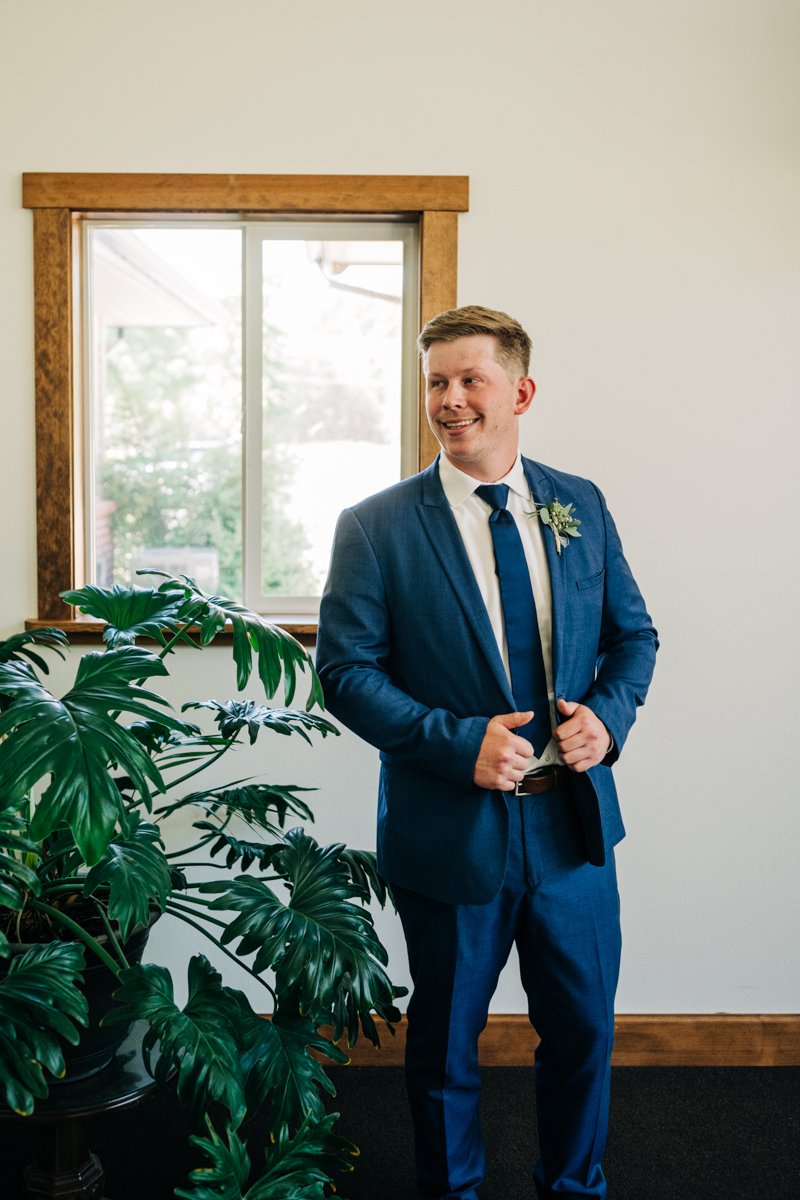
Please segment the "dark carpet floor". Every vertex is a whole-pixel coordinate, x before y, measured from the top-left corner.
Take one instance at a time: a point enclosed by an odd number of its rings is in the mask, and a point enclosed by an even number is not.
[[[800,1200],[800,1068],[637,1068],[614,1068],[610,1135],[605,1162],[611,1200]],[[341,1200],[414,1200],[410,1128],[400,1068],[350,1068],[331,1070],[338,1092],[336,1108],[343,1114],[335,1130],[361,1147],[355,1171],[336,1180]],[[187,1127],[171,1094],[157,1094],[136,1108],[94,1119],[91,1144],[106,1168],[106,1194],[109,1200],[170,1200],[175,1185],[185,1185],[191,1161],[186,1141]],[[524,1068],[494,1068],[483,1070],[483,1115],[489,1167],[481,1200],[532,1200],[530,1168],[536,1153],[531,1073]],[[21,1119],[0,1124],[0,1200],[19,1200],[23,1166],[31,1154],[34,1131]],[[259,1138],[257,1127],[249,1132],[254,1147]]]

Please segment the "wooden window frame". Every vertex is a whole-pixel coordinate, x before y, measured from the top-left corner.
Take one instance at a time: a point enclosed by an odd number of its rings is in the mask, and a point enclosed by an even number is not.
[[[83,584],[81,476],[82,470],[79,323],[79,305],[77,228],[79,219],[106,214],[277,214],[401,216],[419,223],[420,324],[457,303],[457,217],[468,208],[468,178],[464,176],[259,175],[56,173],[25,173],[22,178],[23,207],[33,209],[36,433],[38,617],[32,624],[54,624],[95,637],[97,631],[87,621],[63,620],[60,592]],[[419,467],[433,460],[437,447],[425,419],[420,383],[418,401]],[[315,625],[286,626],[305,640],[314,638]]]

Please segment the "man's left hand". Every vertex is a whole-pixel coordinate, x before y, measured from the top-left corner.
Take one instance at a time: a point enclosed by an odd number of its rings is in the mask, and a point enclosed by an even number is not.
[[[611,736],[603,723],[590,708],[576,702],[559,699],[557,705],[559,713],[568,719],[557,726],[554,732],[562,762],[571,770],[581,773],[603,761],[613,744]]]

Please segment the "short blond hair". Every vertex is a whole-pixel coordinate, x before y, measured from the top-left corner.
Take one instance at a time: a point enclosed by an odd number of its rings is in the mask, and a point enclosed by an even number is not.
[[[479,306],[471,305],[442,312],[427,322],[418,336],[417,343],[420,354],[424,356],[432,344],[439,341],[451,342],[463,337],[485,335],[495,338],[497,343],[496,358],[509,373],[520,377],[528,375],[532,345],[530,337],[519,323],[506,313]]]

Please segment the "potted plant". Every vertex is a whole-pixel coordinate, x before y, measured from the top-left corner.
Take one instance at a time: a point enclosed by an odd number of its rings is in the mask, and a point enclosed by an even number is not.
[[[321,737],[338,732],[322,714],[321,689],[307,651],[284,631],[232,601],[203,593],[189,577],[164,577],[157,587],[89,587],[62,594],[66,602],[105,622],[105,649],[81,656],[71,689],[59,699],[41,682],[49,667],[41,650],[62,654],[68,640],[57,628],[21,633],[0,644],[0,958],[8,962],[0,987],[0,1100],[24,1115],[48,1092],[48,1079],[64,1074],[64,1045],[80,1043],[88,1017],[81,983],[90,964],[100,964],[115,998],[102,1026],[146,1020],[145,1056],[157,1050],[156,1079],[175,1075],[178,1098],[205,1133],[191,1139],[209,1162],[178,1195],[194,1198],[322,1197],[333,1170],[345,1169],[352,1147],[331,1132],[336,1114],[326,1114],[321,1092],[334,1092],[321,1061],[347,1062],[340,1038],[353,1045],[360,1031],[378,1045],[375,1012],[389,1024],[399,1016],[393,1002],[400,993],[385,973],[386,956],[366,907],[372,896],[387,900],[372,854],[337,845],[321,846],[292,820],[314,820],[300,787],[237,777],[225,786],[199,786],[197,776],[231,752],[246,734],[251,743],[270,733]],[[181,712],[206,710],[214,720],[210,732],[172,710],[152,684],[168,674],[178,644],[203,648],[230,630],[240,693],[256,671],[268,702],[282,690],[283,708],[248,699],[187,701]],[[126,946],[161,915],[187,922],[259,980],[271,1020],[264,1020],[200,953],[188,962],[188,1001],[179,1007],[168,967],[131,958]],[[266,1112],[270,1138],[255,1169],[238,1130],[257,1111]],[[176,847],[170,826],[185,830],[191,812],[191,845]],[[291,707],[303,671],[309,683],[305,707]],[[226,1119],[213,1125],[207,1113],[219,1105]],[[135,643],[150,638],[153,650]]]

